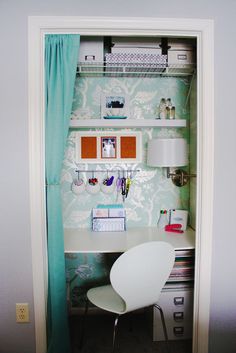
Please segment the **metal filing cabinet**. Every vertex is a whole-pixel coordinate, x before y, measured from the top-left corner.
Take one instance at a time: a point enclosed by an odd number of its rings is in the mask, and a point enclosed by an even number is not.
[[[192,335],[193,319],[193,289],[185,289],[183,290],[166,290],[162,291],[158,303],[163,310],[165,318],[169,340],[191,339]],[[153,318],[153,341],[160,341],[164,340],[163,330],[159,310],[154,307]]]

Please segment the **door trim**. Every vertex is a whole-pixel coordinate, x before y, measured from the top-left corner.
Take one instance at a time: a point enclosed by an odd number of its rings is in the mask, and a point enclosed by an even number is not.
[[[45,196],[44,121],[44,38],[47,33],[77,33],[84,35],[159,35],[196,37],[198,45],[197,72],[197,94],[198,98],[197,109],[197,119],[198,129],[197,138],[198,144],[197,173],[198,177],[196,218],[196,250],[195,273],[193,337],[193,353],[208,353],[208,342],[210,307],[211,260],[213,223],[214,140],[214,20],[168,18],[141,18],[97,17],[37,17],[31,16],[28,21],[28,33],[29,49],[28,53],[29,65],[28,95],[29,99],[29,132],[30,194],[31,230],[33,281],[34,310],[35,320],[36,353],[46,353],[46,313],[47,291],[47,257]]]

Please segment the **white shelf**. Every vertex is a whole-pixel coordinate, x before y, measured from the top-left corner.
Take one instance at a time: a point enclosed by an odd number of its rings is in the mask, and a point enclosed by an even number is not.
[[[127,128],[132,128],[165,127],[174,127],[172,128],[186,127],[186,119],[177,119],[171,120],[163,119],[116,119],[118,120],[112,119],[71,119],[70,124],[70,128]]]
[[[111,63],[100,62],[102,63],[86,62],[88,63],[78,63],[77,70],[77,74],[80,76],[84,76],[88,77],[99,76],[120,77],[124,76],[133,77],[155,77],[159,76],[164,77],[177,76],[175,77],[184,76],[190,76],[194,74],[196,65],[194,64],[165,64],[147,64],[137,65],[133,64]]]

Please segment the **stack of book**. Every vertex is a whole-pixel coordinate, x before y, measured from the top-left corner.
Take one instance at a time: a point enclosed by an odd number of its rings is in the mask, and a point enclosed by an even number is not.
[[[168,280],[165,285],[164,290],[175,289],[189,288],[193,287],[194,277],[194,262],[195,258],[194,256],[194,252],[193,248],[188,250],[176,250],[176,254],[174,266]]]

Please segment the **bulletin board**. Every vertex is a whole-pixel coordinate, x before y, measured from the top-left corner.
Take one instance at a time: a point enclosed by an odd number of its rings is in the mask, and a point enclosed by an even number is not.
[[[105,131],[101,132],[93,131],[89,131],[85,132],[76,132],[76,142],[75,157],[77,164],[82,162],[87,163],[119,163],[117,162],[137,163],[141,162],[142,150],[141,132],[125,132]]]

